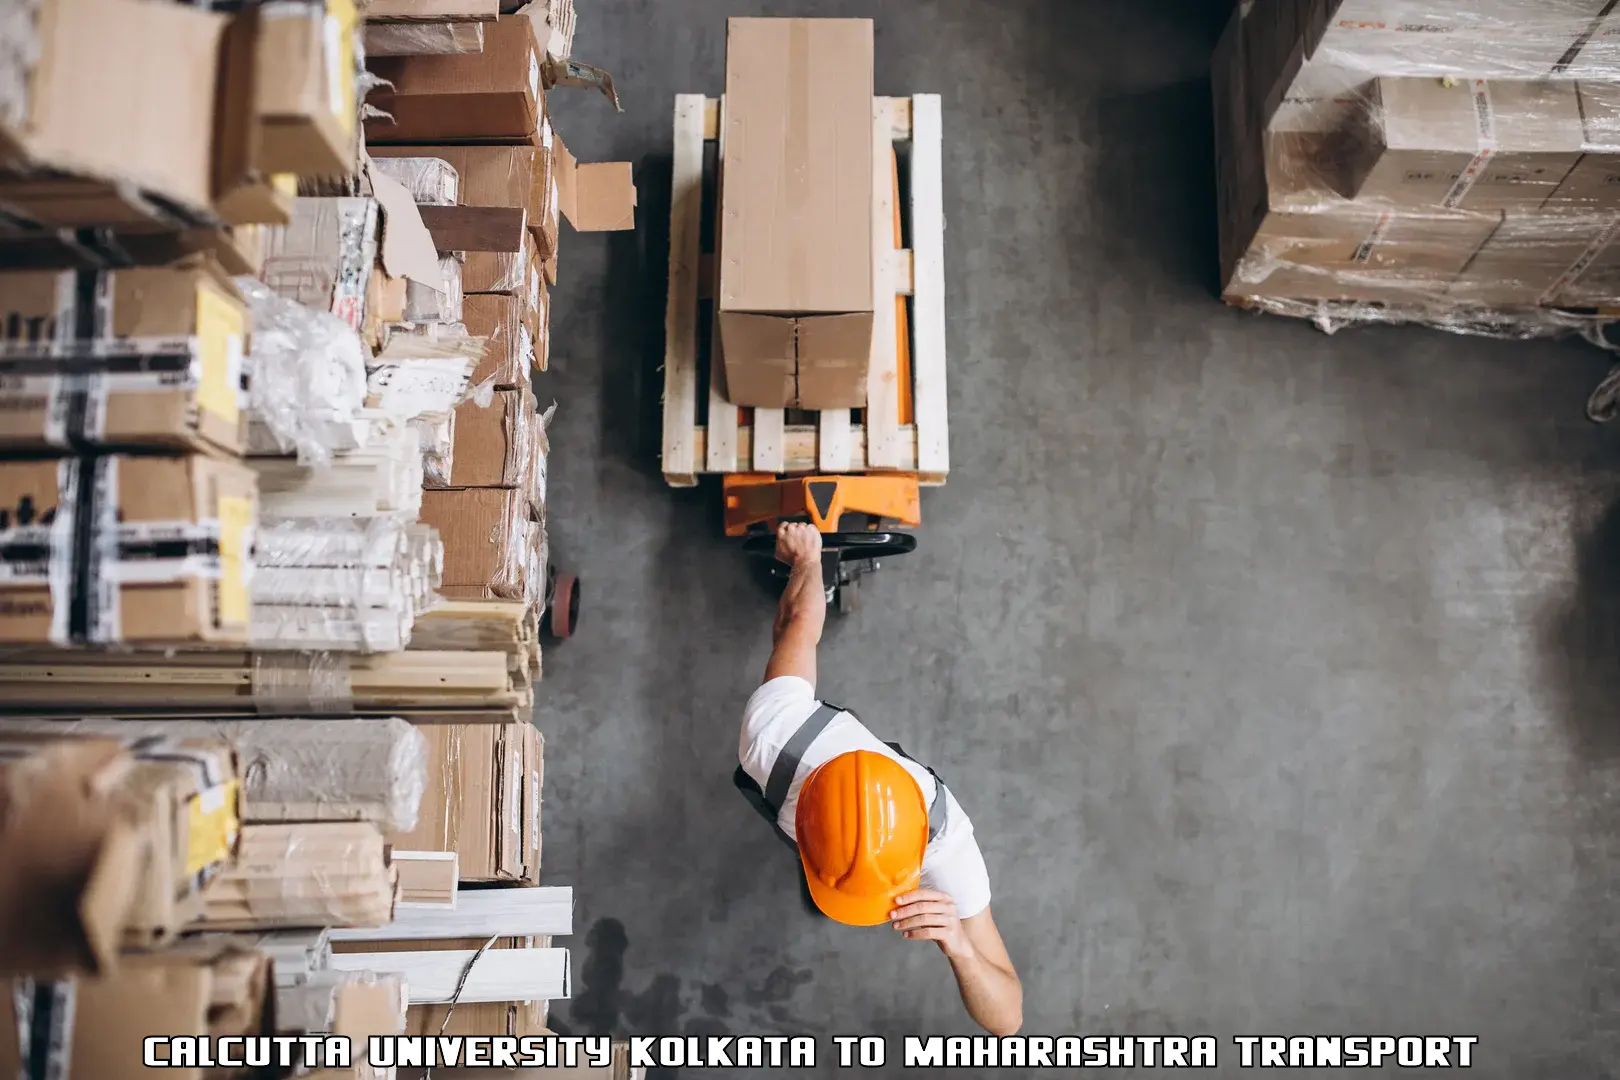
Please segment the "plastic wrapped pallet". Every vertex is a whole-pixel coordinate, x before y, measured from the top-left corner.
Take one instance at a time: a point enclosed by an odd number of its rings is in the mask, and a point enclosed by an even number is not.
[[[382,833],[370,822],[251,824],[242,828],[240,855],[235,865],[221,873],[204,895],[201,911],[190,927],[194,930],[255,930],[309,927],[356,927],[385,925],[392,917],[397,882],[388,861]]]
[[[1620,93],[1613,83],[1568,78],[1584,56],[1587,70],[1620,78],[1620,70],[1605,70],[1594,20],[1604,5],[1583,0],[1489,0],[1475,4],[1357,0],[1319,6],[1322,19],[1286,18],[1287,4],[1258,0],[1234,13],[1214,59],[1223,290],[1230,303],[1312,319],[1325,329],[1369,321],[1417,322],[1459,332],[1528,336],[1577,329],[1591,334],[1603,318],[1592,311],[1620,304],[1620,257],[1613,220],[1620,202]]]
[[[353,720],[40,720],[0,719],[0,737],[9,733],[93,735],[116,738],[126,744],[156,737],[219,740],[232,746],[240,762],[243,820],[250,823],[312,821],[370,821],[385,829],[407,831],[414,828],[426,778],[426,743],[418,729],[400,718]]]

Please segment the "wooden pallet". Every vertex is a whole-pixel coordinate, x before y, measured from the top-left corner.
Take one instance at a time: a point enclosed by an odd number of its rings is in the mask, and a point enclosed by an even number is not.
[[[667,303],[662,466],[668,484],[693,487],[699,474],[755,472],[772,473],[916,471],[924,484],[944,484],[949,471],[944,288],[941,101],[938,95],[873,99],[874,185],[874,332],[868,382],[868,405],[858,420],[847,410],[801,413],[796,410],[752,409],[752,423],[739,422],[739,409],[727,402],[717,379],[719,334],[708,334],[709,349],[700,346],[700,306],[712,289],[712,237],[704,237],[705,143],[718,142],[725,100],[679,94],[675,106],[669,278]],[[898,251],[892,246],[895,180],[886,167],[893,145],[910,143],[909,182],[904,181],[912,248]],[[896,296],[906,297],[914,422],[902,423]]]

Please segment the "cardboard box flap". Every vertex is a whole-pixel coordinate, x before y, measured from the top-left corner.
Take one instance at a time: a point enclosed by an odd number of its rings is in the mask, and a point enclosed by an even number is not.
[[[630,162],[579,164],[559,137],[554,140],[558,200],[563,215],[576,230],[581,232],[626,231],[634,229],[637,195]]]
[[[599,90],[610,102],[618,113],[622,113],[623,109],[616,91],[611,73],[603,69],[550,54],[543,68],[544,84],[548,89],[557,86]],[[549,28],[543,34],[536,28],[542,39],[549,34]]]
[[[405,277],[429,288],[442,289],[443,281],[437,251],[410,191],[405,186],[372,165],[368,157],[363,165],[382,213],[381,262],[391,277]]]

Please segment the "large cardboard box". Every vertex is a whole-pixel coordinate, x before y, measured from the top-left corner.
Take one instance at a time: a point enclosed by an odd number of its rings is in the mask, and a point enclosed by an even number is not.
[[[528,723],[465,724],[418,723],[427,743],[427,781],[416,828],[388,833],[388,842],[401,850],[457,851],[462,881],[523,881],[531,874],[525,842],[525,790],[536,785],[525,752]]]
[[[241,376],[250,316],[245,302],[218,265],[202,257],[168,268],[136,268],[111,271],[0,273],[0,325],[20,334],[0,342],[0,448],[12,451],[63,450],[87,444],[104,448],[218,449],[234,454],[242,448]],[[80,310],[86,297],[97,297],[105,320],[103,336],[88,341],[77,334],[90,313]]]
[[[516,296],[504,294],[475,294],[463,296],[463,323],[469,335],[486,339],[485,354],[471,376],[472,385],[490,382],[497,390],[528,387],[535,354],[534,340],[525,315],[526,301]]]
[[[512,487],[525,485],[532,462],[532,442],[536,436],[537,420],[528,392],[523,390],[496,391],[490,403],[485,406],[470,398],[455,409],[453,449],[446,487]]]
[[[27,58],[15,78],[0,88],[0,162],[63,170],[85,177],[134,185],[191,210],[204,211],[211,205],[213,128],[220,45],[226,17],[178,4],[154,4],[141,0],[43,0],[37,15],[7,22],[8,54]],[[46,180],[8,185],[7,202],[49,225],[105,225],[146,220],[148,215],[103,184],[69,184]]]
[[[1555,303],[1581,291],[1572,287],[1615,233],[1614,215],[1534,213],[1508,216],[1450,287],[1449,294],[1456,301],[1500,308],[1525,308]],[[1587,287],[1601,279],[1601,267]]]
[[[1483,211],[1520,211],[1537,209],[1556,191],[1579,160],[1585,141],[1579,97],[1573,82],[1531,82],[1413,78],[1380,78],[1373,84],[1364,173],[1355,191],[1358,198],[1405,208],[1437,207]]]
[[[222,742],[155,736],[132,748],[104,738],[0,733],[0,911],[0,974],[32,973],[42,977],[109,971],[118,964],[119,948],[147,948],[169,942],[198,910],[202,892],[236,857],[241,814],[239,767],[235,754]]]
[[[393,85],[373,92],[367,101],[391,117],[365,120],[367,144],[457,142],[508,142],[538,144],[543,106],[542,71],[544,53],[527,18],[505,18],[486,24],[483,53],[473,54],[373,58],[368,64],[372,71]]]
[[[441,579],[441,594],[460,598],[479,597],[525,600],[538,583],[530,581],[531,558],[527,492],[522,488],[468,488],[424,491],[420,520],[438,530],[444,545],[444,563]]]
[[[1544,205],[1549,210],[1599,211],[1620,208],[1620,83],[1583,81],[1577,84],[1583,124],[1583,155],[1566,178]]]
[[[240,463],[201,456],[159,457],[108,455],[90,459],[0,461],[0,554],[7,577],[0,583],[0,642],[11,644],[74,644],[158,646],[196,644],[246,644],[250,620],[251,533],[257,516],[257,476]]]
[[[276,3],[257,6],[244,17],[257,18],[257,118],[262,136],[261,162],[268,172],[321,176],[348,176],[355,172],[358,149],[356,135],[358,108],[356,89],[358,74],[354,37],[358,17],[353,0],[319,0],[298,4]]]
[[[872,130],[873,25],[870,19],[734,19],[729,20],[721,195],[719,317],[728,399],[743,406],[827,409],[864,407],[873,325],[873,169],[888,167],[888,161],[874,162]]]
[[[1500,215],[1436,211],[1381,212],[1352,203],[1317,212],[1272,212],[1267,215],[1246,254],[1242,257],[1224,291],[1227,298],[1347,301],[1416,306],[1445,299],[1449,287],[1500,224]]]
[[[0,1000],[0,1073],[11,1077],[32,1075],[23,1063],[37,1056],[55,1063],[42,1074],[62,1080],[110,1080],[143,1072],[143,1040],[151,1035],[232,1038],[276,1035],[274,978],[269,957],[226,938],[189,940],[166,952],[127,958],[117,972],[98,978],[23,984]],[[164,1068],[162,1074],[175,1080],[235,1080],[270,1075],[265,1070],[194,1067]],[[60,1043],[48,1049],[33,1045],[41,1032],[60,1033]],[[34,1023],[19,1023],[19,1010]]]

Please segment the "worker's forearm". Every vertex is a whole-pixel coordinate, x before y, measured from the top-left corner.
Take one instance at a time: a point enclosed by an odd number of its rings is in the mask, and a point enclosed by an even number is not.
[[[992,1035],[1007,1036],[1015,1034],[1022,1026],[1022,989],[1016,974],[1005,970],[976,954],[962,958],[953,958],[951,962],[964,1005],[975,1022]]]
[[[773,644],[779,644],[790,627],[798,628],[809,637],[811,644],[819,643],[824,627],[826,612],[825,590],[821,581],[819,566],[805,563],[794,566],[780,603],[773,635]]]

